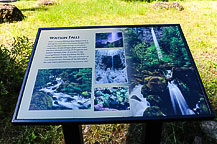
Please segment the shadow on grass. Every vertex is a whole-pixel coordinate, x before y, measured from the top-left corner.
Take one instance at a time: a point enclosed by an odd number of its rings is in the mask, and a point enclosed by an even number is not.
[[[35,8],[30,8],[20,9],[20,10],[25,12],[26,11],[47,11],[49,9],[45,7],[33,7]]]

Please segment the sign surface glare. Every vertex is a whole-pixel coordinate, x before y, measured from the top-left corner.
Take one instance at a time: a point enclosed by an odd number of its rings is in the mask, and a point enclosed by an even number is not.
[[[203,118],[212,118],[213,114],[206,94],[186,41],[179,24],[170,24],[168,25],[147,25],[84,27],[60,28],[39,28],[35,43],[23,83],[12,122],[14,123],[59,122],[98,123],[96,122],[126,122],[142,120],[161,120],[180,119]]]

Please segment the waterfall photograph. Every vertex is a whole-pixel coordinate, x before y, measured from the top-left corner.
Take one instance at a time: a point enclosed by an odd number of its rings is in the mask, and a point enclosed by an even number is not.
[[[95,82],[96,84],[115,83],[126,83],[127,81],[127,74],[125,60],[125,54],[124,49],[110,49],[108,50],[95,50]]]
[[[91,98],[92,76],[92,69],[90,68],[65,68],[63,69],[39,69],[38,72],[36,79],[35,85],[34,87],[29,110],[71,110],[86,109],[90,109],[91,107]]]
[[[94,89],[94,110],[97,111],[109,111],[126,110],[130,110],[129,104],[128,93],[128,87],[99,87]]]
[[[152,116],[168,116],[195,115],[208,114],[209,110],[197,78],[191,59],[177,26],[157,26],[153,27],[149,26],[147,27],[126,28],[123,35],[126,43],[125,51],[126,53],[126,61],[129,66],[127,67],[128,81],[130,85],[129,90],[129,98],[131,105],[131,109],[134,116],[145,116],[143,117]]]
[[[96,48],[108,48],[119,47],[123,47],[123,39],[122,32],[113,32],[109,33],[96,33]]]

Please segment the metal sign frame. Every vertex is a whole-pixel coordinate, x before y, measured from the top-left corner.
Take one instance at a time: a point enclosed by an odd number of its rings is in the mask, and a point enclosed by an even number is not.
[[[39,28],[34,45],[30,59],[28,65],[22,85],[17,103],[15,111],[13,116],[12,123],[17,124],[54,124],[73,123],[77,124],[96,123],[122,123],[135,122],[156,121],[164,121],[185,120],[201,120],[210,119],[214,117],[209,101],[204,88],[200,77],[192,56],[189,48],[183,33],[180,25],[178,24],[156,24],[154,25],[131,25],[109,26],[98,26],[76,27],[72,27],[50,28]],[[191,62],[191,66],[193,67],[196,78],[202,93],[203,93],[203,97],[206,103],[207,108],[208,112],[204,114],[186,115],[177,115],[157,116],[153,116],[147,117],[149,116],[131,117],[133,116],[127,117],[107,117],[85,118],[56,118],[30,119],[26,119],[18,118],[18,114],[20,110],[21,101],[22,101],[26,85],[32,65],[32,62],[34,58],[35,53],[41,34],[42,31],[59,30],[91,30],[98,29],[96,30],[103,29],[124,28],[143,28],[143,27],[147,28],[148,27],[177,27],[179,31],[182,40],[185,48],[186,48],[187,54]]]

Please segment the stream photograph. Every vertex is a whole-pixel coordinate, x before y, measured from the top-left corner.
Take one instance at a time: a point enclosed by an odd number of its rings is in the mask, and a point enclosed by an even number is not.
[[[149,26],[145,27],[127,28],[124,33],[124,40],[126,44],[125,48],[127,67],[128,80],[130,85],[129,90],[129,97],[133,116],[142,116],[146,117],[161,116],[170,116],[193,115],[209,114],[209,110],[199,83],[187,48],[182,38],[178,27],[174,26],[156,26],[154,27]]]
[[[108,48],[119,47],[123,47],[123,39],[122,32],[113,32],[109,33],[96,33],[96,48]]]
[[[90,109],[91,107],[91,98],[92,76],[92,69],[90,68],[65,68],[61,69],[39,69],[38,72],[30,104],[29,110],[69,110]]]
[[[115,83],[127,83],[127,73],[125,61],[125,54],[124,49],[110,49],[108,50],[95,50],[95,84]]]
[[[94,89],[94,110],[97,111],[109,111],[126,110],[130,110],[128,95],[128,87],[99,87]]]

